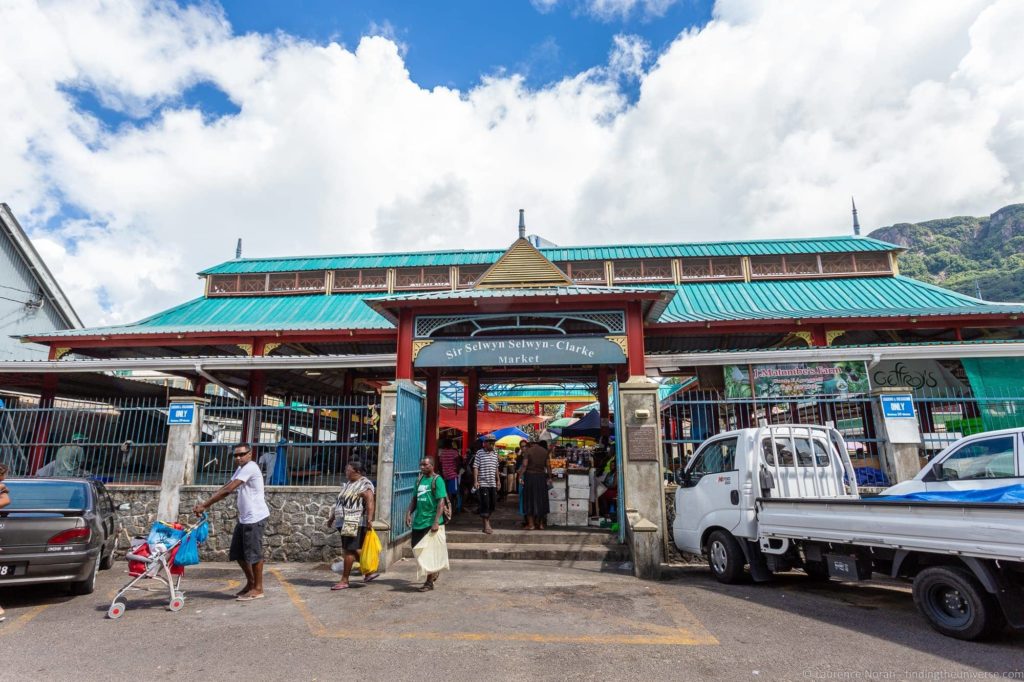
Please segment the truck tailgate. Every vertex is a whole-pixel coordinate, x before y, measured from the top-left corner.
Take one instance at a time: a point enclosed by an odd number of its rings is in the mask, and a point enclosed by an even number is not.
[[[852,498],[848,499],[758,499],[758,532],[760,536],[863,545],[1011,561],[1024,561],[1024,505],[1008,504],[953,504],[929,502],[907,502],[873,501]]]

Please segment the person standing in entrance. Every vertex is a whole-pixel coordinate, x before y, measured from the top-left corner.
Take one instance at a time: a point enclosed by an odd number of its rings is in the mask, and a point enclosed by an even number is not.
[[[498,456],[495,450],[496,438],[492,435],[487,435],[483,441],[483,448],[476,453],[473,464],[474,486],[478,493],[479,511],[483,524],[483,532],[487,534],[493,533],[490,518],[495,509],[499,475],[498,466]]]
[[[542,440],[526,448],[519,472],[519,477],[523,484],[523,510],[526,517],[526,530],[545,529],[546,519],[550,509],[548,491],[548,484],[550,480],[549,454],[546,441]]]
[[[459,452],[452,447],[452,441],[445,437],[441,441],[438,455],[441,476],[444,480],[450,503],[455,511],[462,511],[461,496],[459,492],[459,468],[461,457]]]
[[[194,505],[195,515],[201,515],[214,504],[235,491],[239,517],[232,536],[228,559],[239,564],[246,578],[246,586],[236,594],[237,601],[250,601],[263,598],[263,537],[270,512],[264,496],[264,482],[262,472],[253,460],[252,449],[247,445],[241,444],[234,447],[233,455],[237,468],[231,480],[204,502]]]

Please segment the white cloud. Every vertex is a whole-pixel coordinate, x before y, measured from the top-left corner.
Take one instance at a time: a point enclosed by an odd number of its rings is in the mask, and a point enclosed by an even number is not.
[[[218,9],[202,3],[183,10],[170,3],[46,2],[21,0],[0,5],[0,25],[17,27],[0,44],[0,199],[11,205],[89,324],[132,320],[199,294],[194,271],[231,257],[238,236],[251,256],[426,248],[503,247],[515,237],[516,209],[526,207],[529,230],[561,244],[847,233],[849,195],[856,195],[865,227],[958,214],[983,214],[1024,197],[1024,47],[1024,6],[1013,0],[793,3],[720,0],[710,25],[683,33],[650,64],[644,44],[624,35],[609,46],[609,64],[533,91],[514,73],[487,77],[471,90],[423,89],[412,80],[396,43],[382,36],[365,37],[352,49],[279,35],[235,35]],[[237,115],[214,118],[179,104],[183,91],[200,81],[215,84],[241,109]],[[88,89],[109,106],[152,117],[111,130],[77,107],[67,88]],[[44,224],[68,203],[84,216],[53,231]],[[622,75],[639,79],[640,99],[629,106],[618,86]]]

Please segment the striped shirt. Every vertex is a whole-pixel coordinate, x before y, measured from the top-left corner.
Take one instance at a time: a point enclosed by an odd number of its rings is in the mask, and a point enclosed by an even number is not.
[[[449,480],[454,479],[458,477],[458,461],[460,453],[453,449],[440,449],[438,456],[440,461],[441,473],[444,479]]]
[[[481,488],[490,487],[497,487],[496,477],[498,466],[498,454],[494,451],[489,451],[482,449],[476,453],[474,464],[474,469],[477,473],[477,478]]]

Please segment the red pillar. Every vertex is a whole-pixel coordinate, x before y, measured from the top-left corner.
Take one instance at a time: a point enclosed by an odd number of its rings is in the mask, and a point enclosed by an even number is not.
[[[469,422],[469,415],[470,411],[468,381],[467,381],[462,384],[462,397],[463,409],[466,410],[467,418],[467,425]],[[461,446],[461,452],[464,457],[468,452],[470,439],[467,426],[467,430],[463,435]],[[472,411],[475,413],[475,406]]]
[[[467,410],[467,452],[469,447],[474,447],[477,434],[477,405],[479,398],[479,377],[476,369],[471,369],[468,376],[467,397],[465,405]]]
[[[827,344],[825,329],[823,325],[816,325],[811,329],[812,339],[812,346],[817,347],[825,347]]]
[[[249,383],[246,403],[248,408],[243,419],[241,439],[241,443],[259,442],[261,432],[262,414],[257,408],[262,406],[266,387],[265,373],[261,370],[250,370],[249,375]],[[260,357],[264,356],[265,340],[253,339],[252,357]]]
[[[535,401],[534,406],[534,415],[539,417],[542,413],[541,408],[541,404],[539,401]]]
[[[628,358],[627,359],[628,373],[630,377],[637,376],[642,377],[646,375],[644,360],[644,335],[643,320],[640,306],[638,302],[630,302],[627,307],[626,313]]]
[[[201,397],[205,395],[206,386],[208,385],[208,381],[204,378],[200,377],[193,381],[193,395],[197,397]]]
[[[48,374],[43,376],[39,405],[40,410],[37,417],[32,441],[33,445],[29,463],[29,474],[34,475],[44,462],[47,446],[54,402],[57,386],[57,374]],[[50,359],[54,359],[53,347],[51,348]]]
[[[354,388],[355,378],[353,370],[346,370],[344,374],[343,380],[342,393],[347,396],[354,394]]]
[[[413,380],[413,373],[412,343],[413,335],[413,319],[411,310],[404,309],[399,312],[396,376],[396,380]]]
[[[439,411],[439,398],[440,378],[439,369],[430,369],[427,374],[426,391],[426,429],[425,450],[427,455],[435,455],[437,451]]]
[[[608,388],[608,371],[607,367],[602,365],[598,367],[597,386],[597,394],[599,405],[599,411],[601,422],[601,429],[600,434],[603,439],[609,436],[609,419]]]

